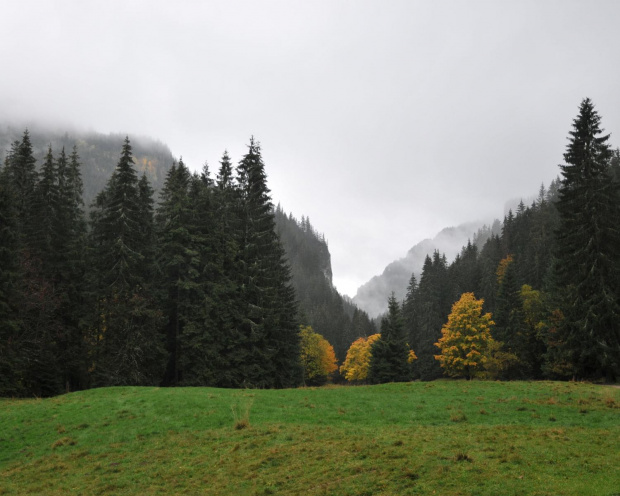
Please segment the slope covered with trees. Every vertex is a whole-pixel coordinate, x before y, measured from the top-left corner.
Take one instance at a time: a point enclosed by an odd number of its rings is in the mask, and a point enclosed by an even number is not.
[[[515,214],[511,210],[504,219],[501,234],[491,236],[481,248],[469,242],[450,265],[439,251],[426,258],[420,277],[412,276],[402,307],[410,344],[418,357],[414,364],[414,377],[428,380],[440,377],[442,372],[436,359],[437,343],[442,344],[441,328],[448,320],[451,305],[465,293],[471,293],[484,300],[484,312],[492,314],[495,325],[490,328],[494,345],[488,348],[489,372],[505,379],[528,378],[574,378],[616,380],[620,374],[619,282],[620,254],[619,224],[620,220],[620,198],[618,176],[620,151],[612,151],[600,126],[600,117],[589,99],[585,98],[573,123],[560,180],[553,181],[547,190],[542,185],[537,199],[530,206],[520,203]]]
[[[286,215],[279,205],[275,211],[276,229],[282,241],[292,272],[292,282],[298,296],[301,311],[300,318],[304,324],[309,325],[331,343],[340,362],[344,361],[348,349],[352,342],[360,337],[365,337],[375,333],[375,325],[368,315],[347,299],[341,296],[333,285],[330,253],[324,236],[316,231],[308,218],[303,217],[298,221],[292,214]]]
[[[118,162],[118,153],[122,146],[125,136],[121,134],[104,134],[91,131],[62,131],[57,128],[33,125],[28,128],[33,158],[39,163],[44,162],[50,145],[57,154],[64,148],[68,154],[76,145],[79,150],[83,188],[83,199],[87,210],[98,193],[104,189]],[[162,187],[168,170],[174,161],[170,148],[161,142],[145,137],[133,137],[132,142],[132,154],[136,171],[140,174],[145,173],[155,191],[159,191]],[[24,127],[13,124],[0,123],[0,147],[3,157],[16,141],[21,141]]]

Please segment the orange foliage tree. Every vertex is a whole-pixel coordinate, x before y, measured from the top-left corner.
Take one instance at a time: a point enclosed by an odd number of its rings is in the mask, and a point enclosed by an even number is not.
[[[485,366],[490,354],[494,349],[494,341],[491,336],[491,328],[494,324],[489,313],[482,315],[483,299],[476,300],[473,293],[464,293],[461,297],[453,306],[447,322],[442,329],[442,336],[435,345],[441,350],[441,354],[435,356],[446,374],[453,377],[465,377],[469,379],[478,375],[483,375]]]
[[[372,345],[380,338],[380,334],[375,334],[365,338],[361,337],[352,343],[349,349],[344,364],[340,367],[340,371],[348,381],[363,381],[367,379],[370,363]]]
[[[338,370],[337,361],[334,350],[329,342],[319,334],[313,331],[312,327],[308,326],[301,326],[300,334],[301,338],[301,361],[304,373],[304,383],[310,385],[317,385],[324,384],[328,379],[330,374]]]
[[[509,254],[509,255],[500,261],[497,269],[496,273],[498,284],[502,284],[504,278],[509,265],[513,262],[513,256]]]

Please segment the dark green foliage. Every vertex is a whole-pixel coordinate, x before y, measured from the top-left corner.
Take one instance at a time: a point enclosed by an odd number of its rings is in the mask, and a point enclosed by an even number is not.
[[[566,319],[561,328],[561,339],[560,352],[567,361],[573,365],[573,375],[588,378],[604,376],[614,379],[620,375],[620,307],[619,303],[620,277],[619,269],[620,255],[620,233],[618,229],[620,210],[618,183],[612,180],[611,162],[612,153],[607,141],[610,135],[604,135],[600,125],[601,119],[590,100],[586,98],[581,104],[579,114],[573,122],[573,128],[564,158],[567,164],[561,166],[562,178],[557,206],[560,216],[560,223],[558,231],[558,279],[562,293],[562,310]]]
[[[241,347],[230,354],[231,366],[240,371],[244,381],[243,385],[257,387],[290,387],[300,384],[302,379],[301,372],[296,302],[294,292],[290,286],[290,270],[285,260],[284,251],[276,234],[273,207],[270,199],[259,145],[251,139],[248,152],[237,166],[237,174],[239,193],[237,239],[240,250],[237,261],[242,319],[238,328],[241,339]]]
[[[156,300],[149,281],[149,254],[153,253],[152,241],[152,190],[145,184],[140,185],[133,167],[132,147],[126,137],[118,165],[105,190],[98,196],[92,216],[92,245],[96,260],[95,268],[97,276],[95,325],[90,334],[90,354],[93,359],[91,368],[93,385],[156,384],[160,382],[163,363],[163,351],[160,334],[163,316],[155,304]]]
[[[495,311],[496,303],[496,295],[498,288],[498,284],[496,271],[500,262],[505,256],[502,237],[498,236],[492,236],[484,245],[481,251],[478,263],[480,272],[480,276],[478,290],[473,292],[484,300],[484,311],[492,313]]]
[[[478,262],[478,247],[470,242],[468,242],[467,246],[463,248],[449,268],[450,276],[455,292],[455,300],[463,293],[474,292],[480,285],[480,268]]]
[[[27,130],[23,134],[22,141],[14,141],[5,162],[7,178],[14,195],[17,229],[18,234],[22,242],[22,248],[27,249],[34,236],[35,222],[35,195],[38,176],[36,169],[36,161],[33,155],[29,134]]]
[[[368,380],[372,383],[403,382],[410,379],[410,370],[408,362],[409,349],[400,306],[393,293],[388,300],[388,315],[383,319],[381,327],[381,336],[372,346]]]
[[[34,253],[40,259],[45,270],[51,269],[52,246],[55,241],[59,208],[59,176],[56,163],[53,156],[51,146],[50,146],[41,170],[40,177],[35,192],[33,208],[33,214],[36,221],[33,226],[32,239],[31,243],[34,249]]]
[[[418,318],[416,300],[418,293],[418,286],[415,274],[412,274],[409,282],[405,299],[403,302],[402,309],[403,323],[407,337],[407,343],[413,343],[419,325]]]
[[[8,185],[6,170],[1,170],[0,175],[0,396],[14,396],[23,393],[20,378],[20,370],[22,366],[19,360],[20,356],[19,343],[20,327],[18,318],[17,301],[15,290],[18,283],[18,250],[16,213],[14,207],[15,202]]]
[[[414,363],[414,375],[423,380],[431,380],[442,376],[442,372],[438,362],[433,358],[437,351],[434,345],[441,336],[441,329],[450,311],[454,296],[454,291],[449,279],[447,262],[445,257],[435,252],[432,259],[427,256],[424,265],[418,290],[415,296],[414,302],[417,326],[409,330],[411,342],[409,343],[418,358]]]
[[[165,384],[268,387],[292,387],[301,383],[297,302],[285,254],[278,237],[259,146],[252,141],[234,179],[230,159],[225,153],[216,185],[210,178],[206,164],[201,174],[191,175],[182,161],[170,169],[155,220],[153,190],[145,174],[138,180],[129,139],[124,141],[118,166],[92,204],[90,233],[85,226],[82,197],[83,185],[76,147],[68,159],[63,148],[56,160],[50,147],[38,175],[27,132],[22,141],[15,141],[0,171],[0,215],[2,235],[0,246],[0,348],[1,395],[37,394],[45,396],[92,386]],[[357,328],[365,326],[360,313],[348,308]]]
[[[523,360],[510,370],[504,372],[502,379],[520,379],[532,377],[532,370],[523,359],[527,350],[527,332],[520,293],[520,286],[517,281],[516,265],[513,261],[507,267],[497,293],[496,308],[493,318],[495,326],[492,330],[492,338],[502,343],[502,351],[515,354]]]

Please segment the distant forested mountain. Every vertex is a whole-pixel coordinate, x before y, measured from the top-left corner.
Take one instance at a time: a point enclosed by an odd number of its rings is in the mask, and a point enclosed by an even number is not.
[[[105,186],[117,165],[119,151],[122,146],[125,135],[119,134],[104,134],[95,132],[65,131],[34,125],[29,128],[33,156],[38,164],[42,164],[50,144],[54,152],[60,152],[63,146],[67,155],[77,146],[84,186],[84,202],[88,210],[95,197]],[[145,137],[135,137],[131,136],[135,168],[138,174],[145,173],[155,191],[159,191],[163,186],[166,175],[174,159],[168,146],[159,141]],[[13,143],[22,139],[24,128],[0,123],[0,149],[2,158],[9,152]]]
[[[501,227],[499,221],[495,221],[490,227],[473,222],[454,227],[445,228],[432,239],[426,239],[413,246],[404,257],[389,264],[381,275],[375,276],[358,289],[353,301],[358,306],[367,312],[372,318],[388,311],[388,299],[393,291],[397,300],[401,301],[405,298],[409,281],[412,273],[419,279],[422,272],[425,258],[436,250],[444,254],[448,260],[453,260],[470,239],[479,249],[491,235],[499,233]]]

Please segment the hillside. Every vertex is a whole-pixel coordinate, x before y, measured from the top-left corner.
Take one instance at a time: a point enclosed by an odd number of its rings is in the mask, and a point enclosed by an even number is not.
[[[187,494],[234,495],[255,494],[405,495],[422,494],[463,495],[613,495],[618,489],[619,415],[620,389],[576,383],[522,382],[440,381],[353,387],[309,388],[285,390],[240,390],[205,388],[100,388],[44,400],[0,400],[0,494],[8,495],[73,494]]]
[[[33,148],[33,154],[40,166],[50,144],[56,156],[64,146],[67,155],[72,151],[73,145],[77,146],[82,166],[81,172],[84,184],[84,203],[87,209],[94,198],[105,186],[118,162],[121,148],[125,135],[121,134],[105,134],[94,132],[70,131],[48,128],[32,124],[28,129]],[[150,138],[138,136],[130,136],[132,144],[136,170],[141,174],[145,173],[156,191],[160,190],[163,185],[166,175],[174,160],[171,151],[164,143]],[[2,159],[15,140],[21,140],[25,127],[0,123],[0,150],[2,150]]]
[[[455,227],[445,228],[432,239],[425,239],[414,246],[407,252],[406,256],[389,264],[380,275],[375,276],[357,290],[356,294],[352,301],[372,317],[376,317],[387,310],[387,299],[393,291],[400,302],[405,298],[407,288],[412,272],[419,281],[426,255],[432,255],[435,250],[445,254],[448,260],[453,260],[470,239],[480,248],[492,234],[498,234],[501,226],[497,220],[490,228],[479,223],[471,222]]]
[[[292,280],[301,308],[301,317],[304,324],[311,325],[315,331],[324,336],[333,346],[337,357],[342,362],[351,343],[359,337],[371,335],[377,331],[365,312],[339,294],[332,282],[331,256],[324,236],[316,231],[308,219],[303,217],[299,222],[292,214],[286,215],[279,205],[275,213],[276,227],[291,267]]]

